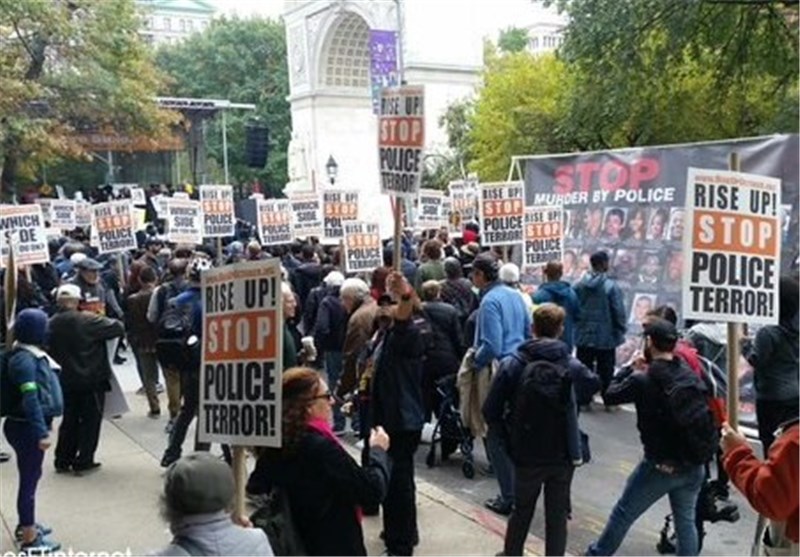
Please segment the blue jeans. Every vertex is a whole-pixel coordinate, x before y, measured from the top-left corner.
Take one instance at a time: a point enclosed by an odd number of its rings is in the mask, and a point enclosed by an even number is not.
[[[334,391],[342,373],[343,363],[342,351],[326,351],[324,355],[324,364],[330,390]],[[345,429],[346,419],[338,404],[333,407],[333,429],[338,431]]]
[[[694,466],[684,472],[668,474],[657,469],[654,462],[643,459],[629,477],[622,495],[612,511],[608,522],[598,540],[588,548],[586,555],[613,555],[621,544],[627,532],[634,522],[656,502],[668,494],[677,540],[676,556],[698,555],[698,535],[695,522],[695,510],[698,496],[705,474],[703,465]]]
[[[503,431],[503,426],[499,424],[489,424],[486,439],[486,445],[487,455],[496,475],[500,489],[500,497],[503,503],[514,503],[514,466],[510,458],[506,444],[505,435]]]

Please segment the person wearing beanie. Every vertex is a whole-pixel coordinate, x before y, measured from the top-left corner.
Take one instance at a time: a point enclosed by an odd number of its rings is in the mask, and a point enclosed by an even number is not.
[[[613,409],[605,400],[605,394],[611,382],[615,366],[615,348],[623,343],[626,330],[626,318],[622,292],[617,283],[608,277],[609,257],[605,251],[599,251],[590,256],[591,269],[574,287],[579,303],[580,312],[575,321],[575,344],[577,348],[577,357],[591,370],[595,370],[602,380],[602,394],[607,411]]]
[[[273,552],[265,532],[258,528],[244,528],[234,523],[231,517],[235,491],[233,474],[230,467],[218,458],[207,453],[192,453],[176,461],[170,466],[165,475],[164,491],[161,500],[162,516],[169,525],[173,538],[169,546],[160,551],[157,555],[217,555],[221,556],[248,555],[271,556]]]
[[[325,371],[328,379],[328,384],[335,388],[341,376],[343,361],[342,353],[347,327],[347,313],[340,297],[341,287],[345,280],[343,274],[338,271],[332,271],[324,279],[326,294],[319,306],[314,332],[314,343],[317,349],[323,354]],[[333,429],[336,434],[343,433],[345,428],[345,418],[338,405],[333,407]]]
[[[99,440],[106,392],[110,390],[111,367],[107,356],[106,341],[124,335],[124,328],[121,322],[92,313],[78,310],[82,293],[78,285],[66,284],[59,287],[56,292],[57,313],[49,320],[49,345],[51,354],[61,367],[61,383],[64,390],[64,415],[55,452],[55,467],[57,472],[64,473],[72,469],[77,475],[97,469],[101,465],[93,459]]]
[[[520,269],[515,263],[509,262],[501,266],[499,274],[500,281],[519,293],[524,304],[531,317],[533,315],[534,307],[531,296],[522,291],[520,284]]]
[[[35,522],[35,501],[38,482],[42,474],[42,465],[45,451],[51,446],[50,430],[53,418],[62,414],[63,398],[58,378],[52,368],[54,363],[42,348],[46,343],[48,316],[41,309],[25,309],[18,314],[13,326],[15,342],[12,351],[6,355],[7,365],[2,374],[3,404],[8,415],[3,427],[6,438],[16,454],[19,474],[17,501],[18,525],[15,530],[15,536],[23,553],[44,553],[58,550],[61,545],[45,538],[53,530]]]

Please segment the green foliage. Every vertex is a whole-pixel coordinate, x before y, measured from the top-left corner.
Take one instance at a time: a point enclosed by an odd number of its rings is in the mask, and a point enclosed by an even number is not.
[[[521,52],[526,49],[528,42],[528,32],[526,29],[514,27],[509,27],[500,32],[497,45],[502,52],[509,53],[514,53]]]
[[[229,167],[232,184],[239,184],[259,180],[274,194],[281,191],[287,181],[286,151],[290,137],[290,109],[286,98],[289,93],[285,30],[282,22],[265,19],[226,19],[215,20],[203,33],[193,35],[184,42],[164,47],[157,52],[157,65],[173,79],[168,94],[176,96],[225,99],[235,102],[256,104],[256,112],[232,110],[227,113]],[[262,170],[248,168],[245,164],[245,122],[255,115],[270,128],[270,150],[266,167]],[[208,123],[206,135],[209,156],[221,170],[223,164],[221,130],[221,116]]]
[[[72,137],[76,129],[95,128],[126,135],[137,135],[155,139],[167,133],[175,115],[159,110],[153,100],[161,82],[148,51],[138,36],[140,20],[133,0],[72,0],[68,2],[56,0],[0,0],[0,31],[5,39],[0,44],[0,152],[3,160],[2,184],[4,197],[12,195],[20,179],[33,179],[43,163],[67,156],[80,156],[85,154]]]

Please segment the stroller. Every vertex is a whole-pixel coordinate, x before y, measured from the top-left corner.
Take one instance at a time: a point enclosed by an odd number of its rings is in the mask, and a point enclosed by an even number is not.
[[[737,505],[728,500],[729,490],[729,480],[722,467],[721,460],[721,454],[718,450],[716,457],[717,479],[711,480],[710,462],[706,464],[705,478],[698,496],[696,508],[695,523],[698,534],[698,550],[702,550],[704,538],[706,534],[705,523],[713,524],[719,522],[736,523],[740,517]],[[727,394],[727,378],[724,372],[713,362],[705,357],[699,356],[704,372],[704,381],[714,398],[724,400]],[[676,550],[676,537],[672,520],[672,515],[667,515],[656,548],[660,554],[674,554]]]
[[[458,405],[458,391],[456,387],[456,375],[452,374],[441,378],[434,383],[438,402],[437,421],[434,427],[430,448],[426,458],[427,466],[433,468],[436,464],[436,447],[440,446],[442,460],[446,460],[459,448],[464,460],[461,467],[463,475],[469,479],[474,478],[475,470],[473,456],[473,439],[470,432],[463,424]]]

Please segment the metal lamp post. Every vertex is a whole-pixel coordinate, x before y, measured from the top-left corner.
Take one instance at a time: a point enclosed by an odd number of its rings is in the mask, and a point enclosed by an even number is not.
[[[325,166],[327,174],[329,178],[331,185],[334,185],[336,179],[338,174],[338,164],[332,155],[330,155],[328,160]]]

